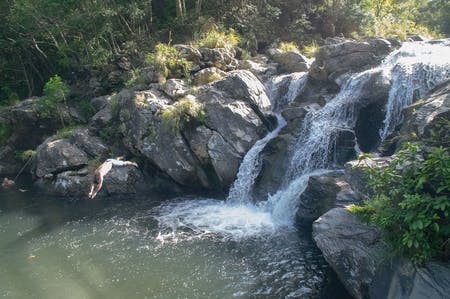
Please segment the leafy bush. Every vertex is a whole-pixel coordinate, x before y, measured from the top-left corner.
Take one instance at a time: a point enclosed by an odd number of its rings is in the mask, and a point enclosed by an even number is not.
[[[202,123],[206,122],[206,114],[203,105],[199,104],[196,100],[190,97],[186,97],[181,99],[160,113],[161,121],[162,125],[166,128],[175,133],[179,131],[185,127],[189,122],[196,121]]]
[[[280,42],[279,47],[279,49],[285,52],[297,52],[298,54],[299,50],[297,44],[294,42]]]
[[[303,46],[303,53],[309,58],[315,57],[316,53],[319,48],[319,47],[316,41],[314,39],[309,45]]]
[[[40,99],[38,103],[38,112],[41,117],[48,118],[54,117],[55,112],[57,112],[57,106],[59,103],[66,102],[66,98],[69,93],[69,89],[66,84],[62,81],[61,76],[56,75],[51,77],[45,85],[43,91],[44,95]],[[59,115],[62,118],[61,112]]]
[[[196,44],[198,47],[213,48],[233,48],[237,46],[239,42],[240,38],[238,34],[233,30],[231,29],[227,32],[223,31],[219,31],[215,29],[211,29],[200,36],[200,39],[197,40]]]
[[[72,134],[75,129],[79,128],[79,126],[71,126],[69,127],[65,127],[57,131],[55,135],[56,138],[59,139],[69,138]]]
[[[191,62],[184,58],[181,58],[177,49],[167,44],[158,43],[155,48],[155,52],[148,55],[146,59],[147,63],[155,67],[156,70],[160,72],[165,78],[169,77],[189,77],[189,72],[192,67],[192,62]]]
[[[381,169],[367,168],[368,186],[374,191],[374,196],[361,207],[352,207],[351,211],[360,215],[366,220],[374,223],[385,230],[389,240],[397,250],[411,257],[414,262],[420,263],[438,255],[449,245],[450,229],[449,217],[450,213],[450,155],[449,148],[439,147],[430,147],[417,143],[407,143],[402,150],[398,152],[389,166]]]

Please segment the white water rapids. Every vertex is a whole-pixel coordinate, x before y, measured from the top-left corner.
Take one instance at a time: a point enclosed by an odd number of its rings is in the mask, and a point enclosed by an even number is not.
[[[380,66],[360,73],[353,74],[342,84],[340,92],[321,109],[317,111],[310,111],[305,118],[302,129],[294,146],[290,165],[287,169],[282,188],[267,200],[256,203],[252,195],[253,184],[261,169],[259,155],[269,141],[276,137],[284,124],[282,119],[278,119],[278,128],[256,143],[244,158],[226,202],[211,199],[182,201],[164,206],[158,220],[163,232],[161,239],[168,238],[172,239],[182,235],[186,230],[193,231],[198,235],[211,234],[218,235],[233,239],[238,239],[271,233],[280,228],[293,225],[299,196],[305,190],[310,175],[320,174],[335,167],[335,152],[337,139],[342,132],[348,131],[353,132],[360,107],[358,101],[364,100],[363,96],[369,86],[372,77],[381,73],[391,80],[391,84],[383,128],[380,133],[382,139],[386,138],[401,121],[402,110],[414,100],[422,96],[436,84],[450,76],[450,41],[438,42],[405,42],[402,47],[389,55]],[[282,103],[277,105],[276,99],[271,98],[274,108],[292,101],[305,85],[306,77],[304,73],[292,74],[287,90],[280,91],[281,85],[286,90],[286,84],[280,84],[286,76],[275,77],[269,85],[272,97],[276,96]]]

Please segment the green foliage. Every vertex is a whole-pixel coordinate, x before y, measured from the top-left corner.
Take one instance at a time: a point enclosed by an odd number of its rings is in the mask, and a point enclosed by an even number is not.
[[[371,36],[393,37],[397,37],[403,40],[407,39],[407,34],[410,33],[422,34],[428,37],[436,37],[440,36],[434,32],[432,28],[424,26],[424,22],[420,23],[421,10],[426,6],[425,1],[417,0],[398,1],[388,0],[380,0],[374,1],[364,0],[362,7],[366,11],[367,17],[361,31],[365,34]]]
[[[389,240],[397,250],[411,257],[414,262],[419,263],[423,262],[442,253],[450,236],[450,155],[449,148],[439,147],[431,147],[416,143],[407,143],[402,150],[395,154],[395,158],[388,167],[379,169],[367,167],[368,185],[374,192],[374,196],[361,207],[351,207],[350,210],[360,215],[365,219],[376,224],[385,230]]]
[[[303,46],[303,53],[307,56],[305,57],[311,58],[315,57],[317,50],[318,52],[319,47],[316,41],[314,40],[308,45]]]
[[[58,75],[54,75],[56,76],[51,77],[44,87],[43,92],[44,95],[41,97],[38,103],[38,112],[40,116],[44,118],[48,118],[55,117],[55,113],[57,112],[57,105],[60,103],[65,102],[67,97],[69,93],[69,89],[67,86]]]
[[[160,43],[156,45],[154,53],[147,55],[146,62],[151,65],[165,77],[181,77],[179,76],[189,77],[189,72],[192,67],[192,62],[191,62],[184,58],[181,58],[177,49],[170,45]]]
[[[240,40],[239,35],[232,29],[225,31],[220,31],[215,29],[211,29],[206,32],[200,35],[200,38],[196,42],[197,47],[214,48],[233,48],[237,46]]]
[[[295,52],[299,53],[299,49],[296,43],[294,42],[280,42],[279,47],[279,49],[285,52]]]
[[[181,99],[175,103],[164,110],[160,111],[160,115],[162,126],[175,133],[183,129],[189,122],[195,121],[203,124],[206,120],[206,114],[203,105],[199,104],[196,100],[190,97],[186,97]]]
[[[21,162],[26,162],[30,159],[36,155],[36,151],[34,150],[29,149],[29,150],[20,151],[16,151],[15,154],[16,159],[23,161]]]
[[[0,145],[2,145],[6,144],[7,141],[11,135],[12,131],[11,132],[11,128],[9,125],[2,123],[0,123]]]
[[[74,130],[80,127],[81,126],[68,126],[70,127],[65,127],[58,130],[55,135],[56,139],[63,139],[71,137]]]

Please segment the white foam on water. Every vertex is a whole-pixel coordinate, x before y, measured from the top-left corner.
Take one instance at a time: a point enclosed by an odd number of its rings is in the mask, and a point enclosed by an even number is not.
[[[158,221],[161,233],[159,237],[160,241],[165,241],[169,240],[174,241],[182,240],[186,238],[202,238],[209,235],[222,237],[226,239],[236,240],[273,233],[277,230],[278,226],[273,220],[270,213],[251,204],[243,204],[235,205],[226,203],[225,201],[212,199],[194,199],[178,202],[174,202],[161,206],[156,217]]]

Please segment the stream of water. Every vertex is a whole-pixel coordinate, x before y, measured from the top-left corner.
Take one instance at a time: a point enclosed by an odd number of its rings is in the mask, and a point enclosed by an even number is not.
[[[83,200],[68,201],[61,198],[47,198],[29,194],[3,193],[0,198],[0,297],[15,298],[159,298],[299,298],[302,294],[309,298],[320,298],[329,268],[307,235],[303,235],[291,228],[280,229],[273,224],[268,215],[252,209],[233,208],[216,199],[182,198],[162,203],[158,199],[93,201]]]
[[[401,120],[401,110],[417,96],[421,96],[439,81],[449,77],[450,56],[446,44],[406,43],[402,48],[392,53],[380,67],[353,75],[343,84],[339,94],[318,111],[308,113],[301,133],[298,137],[283,187],[266,201],[252,197],[253,184],[261,168],[260,153],[269,141],[277,136],[285,121],[278,115],[278,127],[254,145],[245,157],[227,201],[207,198],[180,198],[162,202],[156,198],[125,201],[99,201],[51,199],[36,195],[0,192],[0,296],[15,298],[281,298],[332,298],[323,293],[329,268],[310,239],[310,232],[298,232],[294,226],[296,201],[305,188],[310,175],[323,173],[333,166],[333,150],[339,132],[354,129],[358,108],[357,103],[369,79],[381,69],[393,80],[381,135],[384,139]],[[273,79],[271,92],[283,101],[273,107],[284,106],[296,97],[306,81],[305,73],[292,74],[288,85],[281,84],[285,76]],[[276,89],[284,85],[284,93]]]

